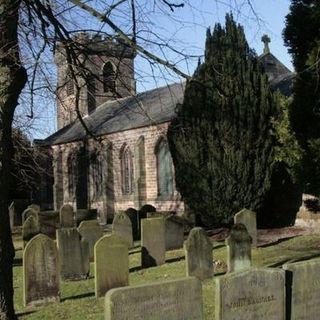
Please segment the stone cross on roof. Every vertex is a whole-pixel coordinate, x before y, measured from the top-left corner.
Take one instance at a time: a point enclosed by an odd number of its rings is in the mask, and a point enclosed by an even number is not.
[[[266,34],[262,36],[261,40],[264,44],[264,49],[263,53],[265,54],[270,53],[269,44],[271,41],[270,37]]]

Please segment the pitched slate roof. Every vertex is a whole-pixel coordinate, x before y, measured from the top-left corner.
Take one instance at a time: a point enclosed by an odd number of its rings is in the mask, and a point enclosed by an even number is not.
[[[174,118],[176,105],[182,101],[185,83],[176,83],[171,85],[151,90],[132,96],[112,101],[107,102],[101,105],[92,113],[84,117],[83,119],[90,132],[97,136],[146,126],[170,121]],[[86,137],[86,133],[81,123],[77,120],[75,123],[68,125],[42,141],[41,145],[52,145],[66,143],[80,140]]]
[[[132,96],[112,101],[107,102],[101,105],[93,112],[83,118],[84,121],[90,131],[96,136],[108,134],[132,129],[171,121],[175,116],[176,104],[182,102],[185,83],[177,83],[148,91]],[[291,95],[291,86],[294,74],[287,68],[272,54],[269,52],[258,57],[262,63],[269,78],[271,86],[275,90],[279,89],[281,93],[287,96]],[[86,136],[86,132],[81,123],[77,121],[58,131],[44,140],[37,143],[46,146],[67,143],[84,139]]]

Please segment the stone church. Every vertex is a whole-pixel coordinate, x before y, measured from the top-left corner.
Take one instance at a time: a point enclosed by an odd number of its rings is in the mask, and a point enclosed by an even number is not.
[[[70,74],[67,61],[62,51],[56,50],[55,59],[58,68],[57,93],[57,121],[58,131],[36,144],[46,149],[53,163],[47,168],[52,170],[51,177],[42,180],[40,205],[45,209],[58,209],[67,202],[77,208],[96,208],[100,222],[104,223],[112,219],[115,212],[132,207],[138,209],[145,204],[151,204],[159,211],[169,211],[182,212],[185,207],[175,186],[173,165],[166,137],[166,133],[171,120],[175,117],[176,104],[183,101],[184,83],[177,83],[137,94],[135,85],[134,60],[135,55],[132,49],[119,42],[109,38],[91,37],[86,34],[80,34],[77,39],[86,48],[89,53],[84,60],[85,69],[91,71],[86,73],[86,79],[80,78],[77,82],[81,84],[79,99],[79,112],[87,129],[77,119],[75,108],[76,93],[74,79]],[[270,52],[268,44],[270,38],[263,36],[264,52],[260,57],[274,89],[279,89],[284,95],[289,95],[293,74]]]

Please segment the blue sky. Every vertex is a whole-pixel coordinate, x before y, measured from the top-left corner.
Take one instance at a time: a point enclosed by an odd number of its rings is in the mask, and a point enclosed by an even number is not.
[[[190,0],[184,8],[177,8],[173,14],[170,10],[156,11],[149,5],[154,1],[146,0],[147,6],[138,8],[141,14],[141,29],[147,27],[156,31],[158,35],[168,40],[169,44],[180,52],[196,56],[188,61],[181,59],[181,55],[173,51],[163,52],[157,47],[147,44],[147,50],[169,58],[185,72],[191,75],[197,63],[197,56],[203,54],[205,41],[206,29],[218,22],[224,25],[225,14],[232,9],[234,19],[244,26],[247,40],[251,48],[254,48],[257,54],[261,54],[263,50],[263,44],[260,37],[267,32],[271,39],[270,48],[272,53],[292,71],[291,58],[283,44],[282,31],[285,25],[284,20],[289,11],[290,0],[252,0],[253,8],[249,6],[247,0]],[[144,59],[139,57],[135,60],[137,87],[139,92],[180,80],[176,75],[167,74],[165,69],[153,66]],[[53,102],[43,106],[38,113],[38,119],[32,122],[34,127],[31,131],[32,138],[44,138],[56,130],[55,105]],[[140,33],[150,40],[156,39],[146,33]],[[127,16],[123,14],[123,22]],[[180,0],[175,0],[176,4]],[[49,62],[53,65],[53,61]]]

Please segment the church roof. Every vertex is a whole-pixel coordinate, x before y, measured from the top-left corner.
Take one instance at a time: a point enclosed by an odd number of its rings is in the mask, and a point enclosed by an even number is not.
[[[112,101],[107,102],[101,105],[93,112],[83,118],[87,127],[93,135],[98,136],[132,129],[171,121],[175,116],[175,112],[177,103],[182,103],[185,83],[176,83],[148,91],[132,96]],[[277,59],[266,46],[264,53],[259,58],[263,65],[267,74],[272,88],[279,91],[286,96],[290,96],[291,92],[291,86],[294,74]],[[61,129],[52,135],[38,143],[42,145],[54,145],[72,142],[84,139],[88,135],[80,122],[77,121]]]
[[[86,125],[92,134],[98,136],[132,129],[167,122],[173,119],[175,115],[175,111],[177,103],[182,103],[185,83],[176,83],[170,85],[148,91],[132,96],[112,101],[107,102],[101,105],[93,112],[83,118]],[[78,121],[61,129],[41,142],[41,145],[53,145],[67,143],[80,140],[86,138],[86,133],[81,123]]]

